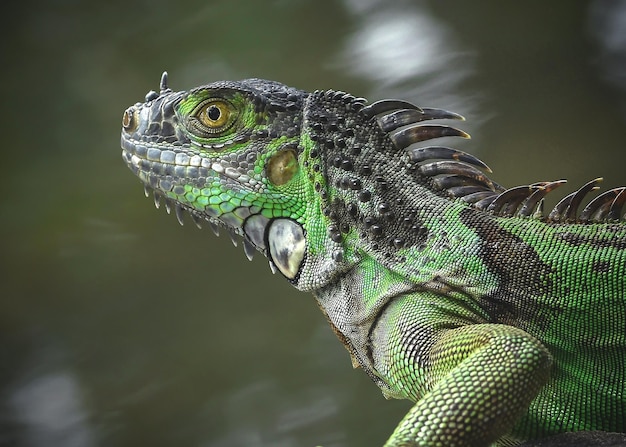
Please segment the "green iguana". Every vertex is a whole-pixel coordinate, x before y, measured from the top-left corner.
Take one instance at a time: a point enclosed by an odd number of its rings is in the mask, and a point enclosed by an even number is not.
[[[470,154],[444,146],[422,143],[444,136],[469,137],[464,131],[428,120],[463,119],[460,115],[439,109],[418,107],[402,100],[368,101],[337,90],[306,92],[267,80],[222,81],[180,92],[172,92],[163,73],[159,92],[149,91],[144,101],[125,110],[121,140],[123,160],[158,200],[163,198],[181,222],[184,210],[196,221],[224,227],[241,238],[248,258],[256,249],[269,258],[270,265],[300,290],[312,292],[336,335],[349,351],[354,366],[362,368],[388,398],[410,399],[415,403],[388,440],[386,446],[443,446],[508,445],[565,431],[594,430],[623,432],[626,428],[626,225],[620,218],[626,188],[610,189],[582,206],[583,200],[602,179],[593,180],[560,201],[549,213],[543,214],[544,197],[565,181],[548,181],[506,189],[488,178],[489,167]]]

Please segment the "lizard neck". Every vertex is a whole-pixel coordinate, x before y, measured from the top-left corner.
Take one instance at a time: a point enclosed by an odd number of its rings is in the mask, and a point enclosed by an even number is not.
[[[408,293],[417,287],[414,283],[389,270],[369,256],[365,256],[359,263],[339,277],[332,283],[318,289],[314,293],[317,302],[334,332],[350,354],[354,367],[361,367],[381,389],[386,390],[387,386],[375,371],[374,361],[369,340],[370,331],[385,307],[393,298],[402,294]]]

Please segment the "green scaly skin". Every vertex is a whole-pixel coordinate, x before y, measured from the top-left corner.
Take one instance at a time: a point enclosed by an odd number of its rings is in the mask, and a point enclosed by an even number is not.
[[[623,432],[626,427],[626,225],[618,217],[626,196],[622,187],[605,193],[578,213],[579,202],[597,184],[595,180],[561,202],[546,218],[542,214],[542,197],[563,182],[546,182],[505,190],[482,173],[489,168],[469,154],[439,146],[425,146],[424,141],[444,136],[468,136],[455,128],[423,122],[432,119],[460,119],[458,115],[436,109],[421,109],[403,101],[382,101],[367,106],[365,99],[334,91],[308,93],[274,82],[255,79],[215,83],[184,92],[171,91],[164,73],[160,93],[152,92],[124,113],[122,135],[123,159],[150,191],[174,208],[179,219],[185,210],[197,221],[224,227],[243,238],[246,255],[258,250],[298,289],[312,292],[331,326],[350,353],[354,365],[362,368],[389,398],[411,399],[415,404],[387,441],[387,446],[439,446],[508,445],[565,431],[596,430]]]

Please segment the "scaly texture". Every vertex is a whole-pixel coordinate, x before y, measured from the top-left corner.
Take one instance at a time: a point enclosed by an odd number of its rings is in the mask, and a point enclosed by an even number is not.
[[[468,137],[463,131],[429,120],[463,119],[459,115],[438,109],[421,108],[400,100],[385,100],[368,105],[364,99],[333,91],[307,93],[272,81],[252,79],[236,82],[219,82],[181,92],[171,91],[164,73],[159,93],[152,91],[124,113],[122,135],[123,159],[158,202],[163,198],[181,222],[184,210],[196,221],[240,235],[248,258],[258,249],[298,289],[312,292],[331,326],[350,353],[354,365],[362,368],[388,397],[411,399],[415,404],[388,440],[386,446],[439,446],[510,445],[560,432],[586,430],[624,431],[626,415],[626,225],[619,217],[626,198],[626,188],[617,188],[599,195],[580,210],[583,200],[600,182],[597,178],[563,199],[545,217],[542,199],[565,181],[542,182],[506,189],[489,179],[489,167],[468,153],[424,142],[444,136]]]

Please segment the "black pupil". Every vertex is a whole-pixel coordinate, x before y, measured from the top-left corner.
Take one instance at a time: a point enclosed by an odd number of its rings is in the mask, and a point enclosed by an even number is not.
[[[218,107],[213,105],[208,108],[207,113],[208,118],[213,121],[217,121],[220,117],[221,116],[221,112],[219,108]]]

